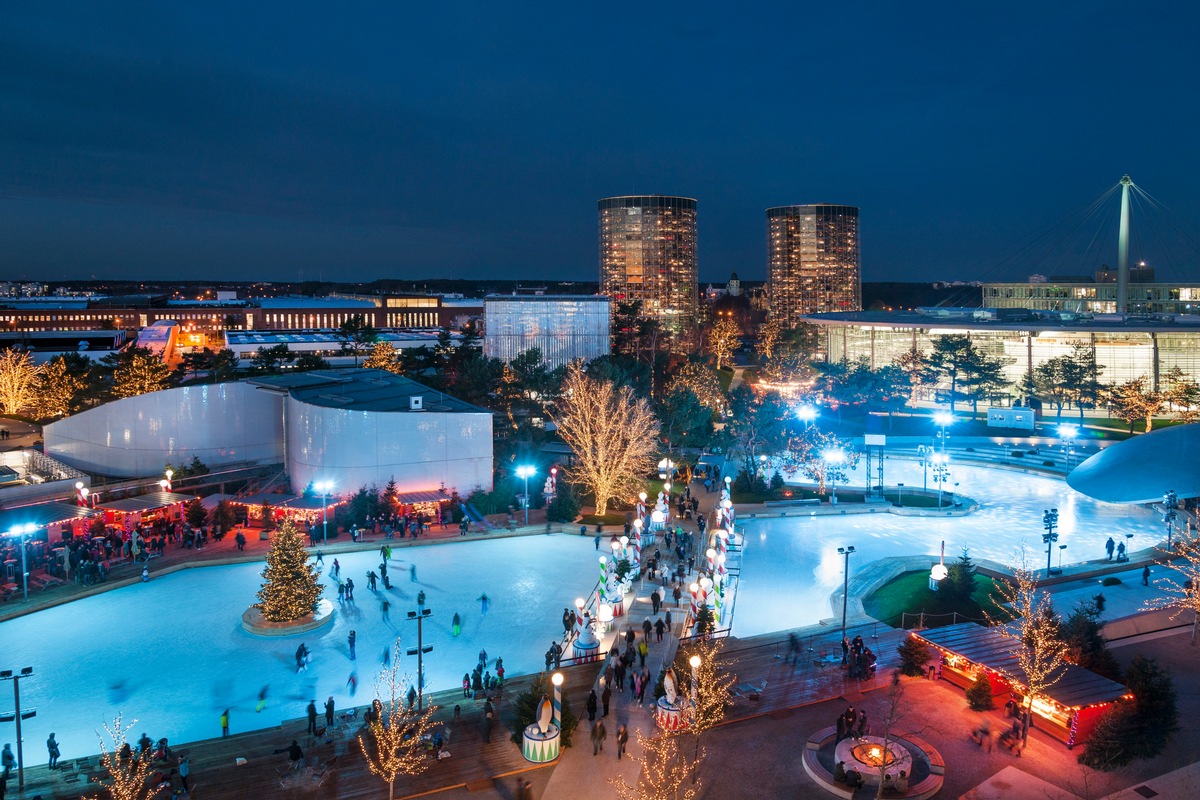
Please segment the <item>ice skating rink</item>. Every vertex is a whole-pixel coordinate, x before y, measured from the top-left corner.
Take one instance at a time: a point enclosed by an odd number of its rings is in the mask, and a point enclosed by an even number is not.
[[[241,629],[241,615],[261,586],[262,563],[189,569],[1,623],[0,640],[4,668],[35,667],[35,676],[21,683],[22,708],[38,710],[23,726],[26,764],[45,763],[47,734],[55,731],[64,760],[98,752],[97,731],[120,710],[127,721],[138,720],[130,741],[142,735],[183,742],[220,736],[219,715],[228,706],[232,732],[278,725],[283,719],[303,717],[308,700],[317,699],[318,710],[331,694],[338,708],[369,703],[384,651],[400,636],[405,648],[416,645],[416,624],[404,619],[422,589],[434,614],[424,625],[424,641],[435,649],[425,656],[426,686],[435,690],[456,687],[477,662],[481,647],[487,649],[491,670],[498,655],[511,675],[541,670],[545,650],[562,635],[561,610],[593,587],[599,574],[592,536],[538,536],[396,548],[388,568],[393,590],[367,591],[366,571],[379,568],[379,550],[337,556],[344,576],[355,579],[355,604],[338,606],[336,585],[325,594],[337,607],[334,624],[309,634],[272,638],[252,636]],[[313,654],[307,672],[296,673],[293,654],[302,640]],[[350,662],[347,635],[352,628],[357,634],[357,661]],[[462,617],[462,635],[452,638],[450,620],[457,611]],[[268,686],[267,708],[255,714],[259,691]],[[351,697],[346,683],[353,672],[358,678],[357,696]],[[382,620],[381,599],[390,600],[390,624]],[[485,616],[477,599],[485,591],[491,604]],[[404,657],[402,667],[415,673],[416,657]],[[416,563],[418,582],[410,582],[410,565]],[[325,556],[326,576],[334,558]],[[11,726],[1,739],[12,740]]]
[[[1068,545],[1063,554],[1063,565],[1103,557],[1106,538],[1126,542],[1131,553],[1150,546],[1166,536],[1160,517],[1141,507],[1099,503],[1070,489],[1064,481],[1012,471],[953,465],[948,485],[982,504],[975,514],[953,518],[913,518],[884,513],[807,517],[800,506],[789,517],[745,522],[746,543],[734,617],[734,635],[745,636],[812,624],[841,613],[830,606],[830,595],[842,586],[844,558],[837,553],[838,546],[853,545],[857,549],[850,559],[850,572],[887,555],[937,554],[944,539],[947,562],[957,558],[965,546],[973,558],[1012,564],[1023,541],[1033,566],[1045,566],[1042,519],[1044,510],[1055,506],[1059,512],[1059,538],[1053,558],[1055,568],[1059,562],[1058,545]],[[922,470],[919,462],[890,460],[885,465],[885,485],[905,484],[906,488],[922,488]],[[861,488],[865,479],[862,465],[850,474],[850,485]],[[931,469],[928,486],[936,490]]]

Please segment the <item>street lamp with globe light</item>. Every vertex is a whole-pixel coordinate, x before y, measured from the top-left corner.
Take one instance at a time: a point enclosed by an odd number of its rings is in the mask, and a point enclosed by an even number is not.
[[[323,504],[322,506],[323,514],[323,546],[327,546],[327,518],[328,496],[332,486],[332,482],[327,480],[314,483],[314,489],[321,492]]]
[[[1061,441],[1065,456],[1066,464],[1068,470],[1072,469],[1075,442],[1078,437],[1081,428],[1075,424],[1062,423],[1058,427],[1058,434]]]
[[[530,500],[528,490],[528,479],[535,474],[535,469],[531,466],[523,465],[517,468],[516,475],[524,480],[524,493],[523,497],[524,511],[524,523],[527,527],[529,523],[529,510]]]
[[[1047,546],[1047,567],[1046,572],[1048,578],[1052,573],[1052,567],[1051,563],[1053,544],[1057,542],[1059,537],[1057,530],[1059,514],[1057,507],[1044,510],[1043,519],[1044,534],[1043,535],[1043,541]]]
[[[815,419],[819,416],[819,412],[814,406],[806,404],[799,407],[796,410],[797,417],[806,424],[806,427],[811,427],[814,423]]]
[[[944,453],[947,448],[946,428],[954,423],[955,419],[951,413],[947,412],[939,412],[934,415],[934,423],[940,427],[941,449]]]
[[[825,472],[829,472],[830,467],[835,467],[845,462],[845,454],[840,448],[830,448],[822,451],[822,459],[825,465]],[[836,490],[836,474],[829,476],[829,482],[832,488],[831,505],[837,505]]]

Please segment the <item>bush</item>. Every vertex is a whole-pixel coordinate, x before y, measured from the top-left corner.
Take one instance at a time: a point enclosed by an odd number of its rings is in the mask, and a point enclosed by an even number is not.
[[[1122,582],[1120,578],[1113,576],[1107,576],[1102,581],[1102,586],[1113,586],[1120,585]]]
[[[946,578],[941,581],[938,589],[939,593],[951,603],[963,605],[972,603],[975,586],[974,579],[976,568],[971,559],[967,548],[963,548],[959,559],[948,567]]]
[[[547,519],[554,522],[567,523],[572,522],[578,517],[581,507],[578,495],[574,487],[566,481],[559,481],[557,493],[547,506]]]
[[[928,648],[916,640],[912,635],[907,635],[898,648],[898,653],[900,657],[900,670],[903,675],[914,677],[922,676],[925,671],[925,666],[931,658]]]
[[[986,673],[981,670],[973,683],[966,691],[966,697],[970,709],[974,711],[985,711],[993,708],[993,698],[991,685]]]
[[[1055,462],[1051,460],[1046,460],[1044,461],[1043,462],[1043,466],[1046,467],[1051,467],[1051,468],[1055,466]]]
[[[1012,451],[1011,456],[1015,458],[1019,458],[1024,457],[1025,453],[1022,451]]]

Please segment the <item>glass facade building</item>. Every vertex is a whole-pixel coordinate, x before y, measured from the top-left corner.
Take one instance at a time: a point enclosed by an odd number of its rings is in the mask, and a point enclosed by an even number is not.
[[[785,328],[794,328],[805,314],[857,311],[861,309],[861,274],[858,207],[844,205],[814,204],[770,208],[766,210],[767,228],[768,289],[771,316]]]
[[[1097,364],[1103,367],[1099,381],[1108,386],[1144,377],[1153,388],[1160,389],[1164,377],[1176,366],[1188,377],[1200,381],[1200,321],[1192,324],[1159,320],[1137,319],[1108,323],[1084,320],[1072,324],[1037,318],[1019,322],[990,321],[969,317],[938,318],[913,312],[859,312],[855,313],[814,315],[803,320],[819,327],[821,347],[831,362],[850,361],[864,357],[874,369],[894,363],[911,350],[927,356],[937,338],[946,335],[967,335],[976,348],[990,356],[1005,359],[1004,376],[1015,387],[1026,373],[1054,357],[1070,355],[1075,344],[1091,346]],[[1010,393],[1015,397],[1018,389],[1010,388]],[[935,399],[932,391],[926,399]]]
[[[982,288],[984,307],[1061,311],[1080,314],[1097,313],[1117,313],[1117,284],[1108,282],[1048,282],[985,283]],[[1128,289],[1128,313],[1200,314],[1200,285],[1130,282]]]
[[[600,291],[617,303],[641,300],[643,316],[659,322],[668,348],[676,352],[688,352],[695,347],[698,303],[697,201],[689,198],[651,195],[615,197],[599,200],[599,222]]]
[[[551,370],[577,359],[588,361],[610,353],[610,302],[607,297],[585,296],[516,296],[494,295],[484,299],[484,355],[508,362],[534,347],[541,350],[544,364]]]

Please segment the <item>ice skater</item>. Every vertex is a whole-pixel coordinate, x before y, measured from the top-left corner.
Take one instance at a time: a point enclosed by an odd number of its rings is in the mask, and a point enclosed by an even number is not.
[[[356,630],[350,630],[348,637],[348,642],[350,658],[352,661],[356,660]]]
[[[417,569],[415,563],[410,565],[410,582],[417,582]]]
[[[486,616],[490,604],[490,600],[488,596],[484,592],[478,599],[481,603],[481,613]]]
[[[457,637],[461,634],[461,617],[457,612],[453,615],[452,622],[452,636]]]
[[[385,647],[382,657],[382,663],[385,669],[386,668],[390,667],[391,659],[391,647]]]
[[[385,622],[390,622],[389,614],[390,604],[387,599],[383,600],[381,605],[382,615],[382,620]]]
[[[266,708],[269,685],[264,685],[258,695],[258,699],[255,708],[256,713],[261,713]]]
[[[309,659],[309,651],[305,644],[301,643],[297,649],[295,657],[297,672],[306,671],[308,659]]]
[[[349,675],[347,682],[347,686],[351,697],[355,696],[357,690],[358,680],[356,670]]]
[[[340,581],[340,565],[336,557],[333,561],[330,573],[331,576]]]

